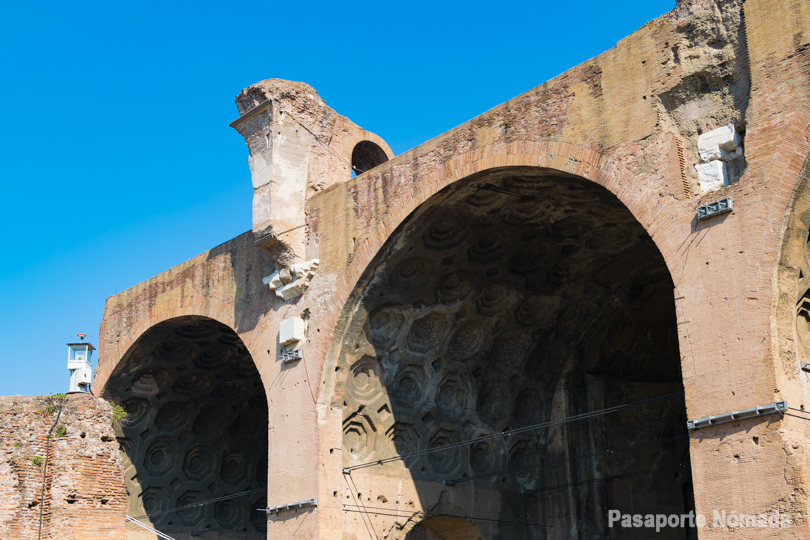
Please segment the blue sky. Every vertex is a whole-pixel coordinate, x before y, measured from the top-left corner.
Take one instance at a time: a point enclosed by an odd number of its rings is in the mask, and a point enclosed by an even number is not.
[[[332,108],[385,139],[397,155],[606,50],[650,20],[674,8],[674,0],[549,2],[416,2],[272,2],[5,2],[0,17],[0,178],[5,206],[0,216],[3,244],[0,254],[0,323],[5,338],[0,395],[57,393],[67,390],[66,345],[81,331],[95,344],[106,298],[251,228],[251,186],[244,142],[227,124],[238,116],[232,99],[243,88],[266,77],[299,80],[311,84]]]

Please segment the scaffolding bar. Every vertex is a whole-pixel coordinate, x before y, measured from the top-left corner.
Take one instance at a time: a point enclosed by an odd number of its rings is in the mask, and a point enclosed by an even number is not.
[[[709,416],[700,419],[687,421],[687,429],[694,430],[720,424],[777,413],[783,414],[788,408],[786,400],[767,405],[736,411],[714,416]]]
[[[279,512],[298,509],[313,506],[317,506],[317,498],[310,499],[304,500],[293,503],[262,509],[256,509],[260,511],[265,511],[268,515],[272,513],[278,514]]]

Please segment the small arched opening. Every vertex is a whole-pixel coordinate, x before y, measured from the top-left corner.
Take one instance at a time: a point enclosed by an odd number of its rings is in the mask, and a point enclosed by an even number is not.
[[[353,176],[361,174],[389,160],[385,151],[376,143],[368,140],[364,140],[357,143],[354,147],[352,151],[351,161]]]
[[[195,535],[203,533],[212,538],[266,539],[266,517],[255,510],[266,505],[268,416],[265,392],[253,359],[242,341],[232,329],[212,319],[194,316],[171,319],[155,325],[138,338],[121,360],[102,391],[103,397],[119,405],[127,415],[116,422],[116,430],[124,465],[128,499],[127,514],[168,535]],[[127,538],[141,538],[145,531],[132,523],[127,523]]]

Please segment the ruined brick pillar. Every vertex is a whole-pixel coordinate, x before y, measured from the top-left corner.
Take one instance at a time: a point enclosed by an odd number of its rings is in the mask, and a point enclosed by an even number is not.
[[[38,538],[41,514],[42,518],[42,539],[63,540],[90,538],[97,540],[119,540],[125,537],[126,494],[122,464],[111,420],[112,408],[108,403],[89,394],[69,394],[66,399],[48,445],[48,434],[57,419],[58,401],[49,397],[0,397],[0,539],[31,540]],[[43,478],[46,454],[48,459],[43,500]]]

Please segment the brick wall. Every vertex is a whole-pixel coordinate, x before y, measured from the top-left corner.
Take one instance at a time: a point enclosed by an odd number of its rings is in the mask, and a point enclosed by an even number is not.
[[[111,421],[112,409],[107,403],[88,394],[71,394],[66,397],[57,426],[50,440],[44,501],[42,497],[43,478],[48,434],[57,417],[58,401],[42,397],[0,397],[0,538],[19,540],[38,538],[40,514],[42,510],[42,539],[70,540],[76,538],[119,539],[124,537],[126,498],[122,467]]]

